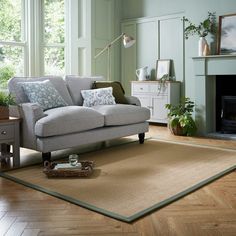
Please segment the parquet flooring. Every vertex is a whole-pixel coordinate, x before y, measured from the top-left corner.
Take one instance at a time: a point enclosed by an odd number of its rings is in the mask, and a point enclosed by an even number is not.
[[[21,235],[25,236],[44,235],[74,235],[123,236],[166,236],[170,235],[193,236],[215,236],[219,235],[224,236],[236,236],[236,173],[235,171],[171,204],[144,217],[130,224],[121,222],[91,211],[82,208],[64,201],[4,179],[0,177],[0,235],[13,236]],[[165,127],[156,126],[152,125],[149,134],[150,135],[172,140],[183,140],[191,142],[227,147],[236,149],[236,141],[215,140],[211,139],[201,138],[177,137],[170,134]],[[32,162],[32,160],[25,158],[23,164]],[[9,168],[11,163],[7,164]]]

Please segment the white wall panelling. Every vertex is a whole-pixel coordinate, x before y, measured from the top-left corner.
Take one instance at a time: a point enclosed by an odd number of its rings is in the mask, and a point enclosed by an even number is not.
[[[107,58],[106,53],[95,60],[94,56],[114,38],[120,33],[120,29],[121,1],[109,0],[66,0],[66,11],[71,14],[66,14],[66,57],[67,61],[66,66],[66,74],[93,75],[102,75],[106,78],[107,68]],[[112,46],[111,55],[112,77],[115,80],[120,80],[120,44]]]
[[[175,16],[177,17],[164,18],[159,20],[159,58],[162,59],[172,59],[174,63],[171,67],[171,74],[175,76],[178,80],[183,81],[184,79],[184,51],[183,46],[184,42],[183,31],[183,23],[181,20],[181,16]]]
[[[77,74],[81,75],[86,74],[91,74],[91,0],[67,0],[66,3],[66,11],[71,13],[66,15],[66,57],[67,61],[66,66],[66,74]]]
[[[171,59],[173,62],[171,69],[171,75],[175,77],[175,80],[184,81],[184,52],[183,47],[184,43],[183,26],[183,20],[182,22],[183,13],[173,14],[159,17],[141,18],[126,20],[122,22],[122,31],[130,34],[135,37],[137,42],[129,51],[126,49],[122,49],[121,52],[122,83],[124,86],[127,94],[130,94],[131,90],[131,86],[130,85],[131,81],[137,80],[135,73],[136,69],[140,68],[144,66],[148,66],[148,71],[151,79],[154,80],[156,72],[156,59]]]
[[[151,20],[137,22],[136,29],[137,46],[136,44],[137,51],[136,68],[141,68],[147,66],[148,66],[148,72],[151,76],[153,80],[155,77],[155,70],[154,70],[156,63],[156,59],[158,58],[157,37],[157,24],[158,22],[155,19]],[[149,56],[144,56],[147,55]]]

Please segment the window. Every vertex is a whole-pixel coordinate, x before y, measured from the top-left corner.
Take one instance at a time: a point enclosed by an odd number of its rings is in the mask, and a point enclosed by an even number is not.
[[[64,54],[65,48],[65,11],[64,0],[44,0],[44,51],[44,73],[46,74],[61,75],[65,74],[65,52]]]
[[[37,1],[25,0],[0,0],[0,87],[6,87],[7,80],[13,76],[22,76],[55,75],[65,75],[65,4],[65,0],[41,0]]]
[[[24,0],[0,0],[0,88],[6,88],[7,82],[9,78],[16,74],[21,75],[25,74],[25,55],[26,49],[25,34],[24,21],[25,21],[24,17],[25,13],[24,6]]]

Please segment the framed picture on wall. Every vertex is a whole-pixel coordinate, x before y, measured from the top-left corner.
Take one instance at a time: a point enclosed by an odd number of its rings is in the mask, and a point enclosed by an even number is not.
[[[224,15],[219,17],[219,28],[218,47],[218,54],[236,54],[236,14],[232,14],[228,15]]]
[[[166,60],[167,59],[160,59],[162,60],[157,60],[156,65],[156,79],[159,80],[169,80],[170,68],[170,59]]]

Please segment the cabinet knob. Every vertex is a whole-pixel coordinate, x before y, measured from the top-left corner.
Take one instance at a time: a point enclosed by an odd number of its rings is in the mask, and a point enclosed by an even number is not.
[[[2,135],[6,135],[8,133],[6,131],[2,131],[1,133]]]

